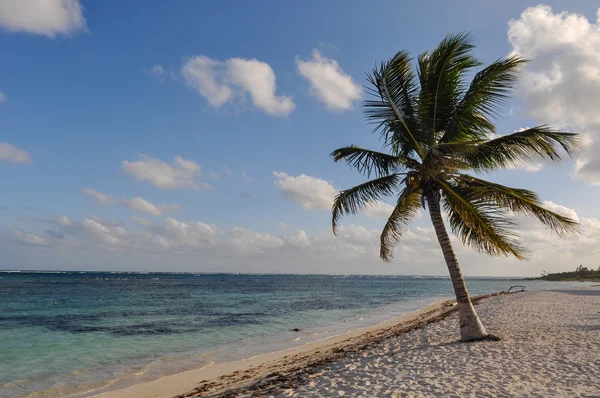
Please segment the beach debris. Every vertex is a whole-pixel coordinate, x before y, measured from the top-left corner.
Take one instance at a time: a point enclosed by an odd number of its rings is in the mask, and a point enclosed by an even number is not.
[[[506,291],[510,293],[513,288],[517,289],[520,288],[520,290],[515,290],[515,292],[522,292],[526,290],[526,286],[518,285],[514,285],[516,286],[512,286]]]
[[[295,328],[290,331],[296,332],[299,332],[301,330],[299,328]]]

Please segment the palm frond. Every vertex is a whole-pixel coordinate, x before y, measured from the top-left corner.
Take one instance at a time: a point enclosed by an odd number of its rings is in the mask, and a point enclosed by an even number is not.
[[[495,131],[494,125],[488,118],[497,116],[501,108],[508,100],[514,84],[518,77],[519,68],[527,61],[517,56],[511,56],[507,58],[497,60],[476,74],[473,79],[468,89],[458,104],[440,142],[453,142],[468,139],[484,139]]]
[[[544,225],[556,233],[560,236],[571,235],[579,232],[579,224],[574,220],[544,208],[537,195],[530,190],[513,188],[483,180],[467,175],[462,174],[455,179],[464,191],[468,192],[469,198],[480,203],[488,203],[508,210],[517,214],[522,214],[535,217]]]
[[[524,163],[548,159],[555,161],[561,161],[560,148],[571,158],[579,152],[579,140],[577,134],[561,132],[553,130],[547,126],[542,125],[487,141],[473,141],[442,144],[438,145],[437,149],[451,156],[455,156],[470,164],[470,168],[478,172],[485,171],[491,171],[498,168],[507,168]]]
[[[344,160],[352,167],[358,170],[360,173],[369,177],[374,173],[378,176],[387,175],[401,167],[411,167],[407,163],[412,164],[412,168],[419,163],[411,159],[404,159],[398,156],[395,156],[380,152],[365,149],[352,145],[351,146],[340,148],[334,151],[330,155],[336,163],[337,162]]]
[[[409,186],[400,193],[396,206],[385,225],[380,237],[380,256],[384,261],[389,262],[393,256],[393,249],[396,243],[402,236],[411,221],[418,216],[419,210],[421,206],[421,190]]]
[[[447,213],[451,229],[465,245],[471,246],[480,251],[492,256],[505,256],[512,255],[519,259],[525,259],[525,251],[518,241],[519,236],[514,232],[515,222],[500,208],[471,195],[469,191],[445,181],[438,180],[444,202],[444,208]]]
[[[336,230],[340,219],[343,215],[352,214],[356,214],[365,208],[368,204],[388,196],[392,195],[400,183],[402,174],[395,173],[366,182],[347,190],[342,191],[335,197],[332,209],[332,225],[333,233],[336,234]]]
[[[406,156],[414,152],[423,157],[423,151],[419,134],[420,130],[415,116],[415,100],[418,87],[416,83],[415,75],[410,63],[411,59],[406,51],[400,51],[390,61],[384,62],[367,75],[367,79],[371,86],[366,89],[376,99],[365,101],[363,106],[368,120],[376,125],[374,131],[380,131],[382,137],[387,145],[391,146],[394,152]]]
[[[430,53],[422,54],[419,58],[419,75],[421,86],[419,97],[419,119],[422,125],[427,131],[427,141],[429,145],[434,145],[437,141],[439,132],[443,131],[449,120],[453,114],[457,104],[466,88],[464,81],[465,74],[471,69],[481,64],[471,53],[474,47],[469,34],[465,33],[454,35],[448,35],[438,46],[435,50]]]

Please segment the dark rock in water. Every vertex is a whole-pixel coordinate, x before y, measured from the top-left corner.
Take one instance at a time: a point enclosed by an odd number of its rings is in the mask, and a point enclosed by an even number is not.
[[[301,330],[297,328],[295,328],[290,331],[298,332]]]

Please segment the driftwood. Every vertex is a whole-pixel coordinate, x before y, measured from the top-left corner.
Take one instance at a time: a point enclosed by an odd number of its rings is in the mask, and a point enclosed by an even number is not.
[[[511,286],[508,290],[507,292],[512,292],[510,291],[514,288],[519,288],[522,290],[518,290],[518,292],[522,292],[526,290],[526,287],[525,286],[517,285],[515,286]]]

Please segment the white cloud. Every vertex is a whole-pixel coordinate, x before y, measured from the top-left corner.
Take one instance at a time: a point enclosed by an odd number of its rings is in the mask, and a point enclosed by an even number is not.
[[[228,61],[230,70],[230,77],[233,82],[237,84],[249,93],[255,106],[264,110],[268,113],[274,116],[285,116],[294,110],[295,105],[291,97],[287,96],[278,96],[275,94],[276,90],[276,80],[275,75],[271,67],[266,63],[253,59],[249,60],[247,59],[233,58]]]
[[[119,203],[119,200],[109,195],[102,193],[90,188],[85,188],[81,190],[84,194],[92,197],[96,199],[98,205],[108,206],[113,205]]]
[[[219,174],[218,174],[214,172],[207,172],[206,175],[210,178],[214,180],[218,180],[220,178]]]
[[[228,233],[234,246],[241,251],[245,253],[259,253],[268,250],[282,247],[284,245],[284,241],[279,237],[264,233],[259,233],[245,228],[235,227]]]
[[[226,80],[223,69],[223,63],[214,60],[205,56],[197,56],[185,60],[181,70],[184,79],[187,85],[197,90],[213,107],[219,107],[223,105],[232,98],[233,91]]]
[[[542,170],[543,168],[543,164],[541,163],[522,163],[520,164],[514,164],[508,167],[507,170],[523,171],[532,172],[538,172]]]
[[[389,204],[379,201],[377,201],[370,205],[364,210],[363,214],[368,216],[389,217],[393,211],[395,207]]]
[[[12,228],[11,233],[12,231],[12,236],[17,243],[28,246],[44,246],[47,244],[47,240],[41,236],[30,233],[28,233],[17,228]]]
[[[297,202],[304,208],[308,210],[330,210],[332,206],[334,198],[338,192],[331,183],[321,179],[303,174],[296,177],[280,172],[272,172],[276,179],[274,184],[282,193],[286,199]]]
[[[518,54],[531,61],[526,66],[522,79],[521,93],[527,106],[525,110],[541,123],[551,123],[563,129],[593,133],[597,135],[600,130],[600,114],[597,110],[600,103],[600,25],[589,21],[585,16],[566,12],[553,12],[549,6],[539,5],[525,9],[519,19],[509,21],[508,37],[514,53]],[[596,185],[600,185],[600,163],[596,155],[600,150],[600,141],[596,135],[592,144],[588,146],[577,163],[574,176]]]
[[[168,78],[175,80],[177,78],[176,77],[175,73],[166,70],[162,65],[159,64],[155,65],[151,68],[145,71],[145,72],[147,76],[157,80],[160,82],[163,82]]]
[[[96,241],[110,246],[117,245],[121,242],[120,236],[124,235],[122,232],[122,227],[117,227],[111,228],[95,220],[89,219],[85,219],[80,223],[83,229],[92,239]]]
[[[28,153],[7,143],[0,142],[0,161],[6,161],[14,163],[26,163],[31,162],[31,158]]]
[[[205,247],[214,245],[216,236],[216,226],[200,222],[185,222],[170,218],[166,218],[163,222],[162,227],[155,230],[156,235],[164,237],[171,247],[177,248],[178,247]]]
[[[0,0],[0,24],[5,30],[16,32],[24,32],[34,34],[44,35],[53,38],[57,35],[61,34],[66,35],[82,30],[86,30],[86,24],[83,15],[83,8],[78,0]]]
[[[197,91],[213,106],[218,108],[238,97],[249,95],[255,106],[274,116],[285,116],[294,110],[295,106],[292,97],[276,95],[276,79],[275,74],[269,64],[253,59],[232,58],[224,62],[217,61],[205,56],[198,56],[185,59],[181,71],[183,77],[187,85]]]
[[[200,189],[201,187],[206,188],[210,188],[209,184],[202,182],[197,182],[196,179],[201,173],[201,167],[195,162],[191,160],[186,160],[178,156],[174,160],[173,164],[169,164],[163,161],[145,155],[141,155],[139,160],[130,162],[126,160],[122,162],[123,171],[139,181],[147,181],[159,188],[172,190],[186,188]]]
[[[337,61],[323,57],[317,49],[313,50],[312,59],[307,61],[303,61],[297,57],[296,62],[298,72],[309,81],[311,93],[322,102],[331,110],[343,110],[353,108],[353,102],[361,98],[361,87],[353,81],[351,76],[346,73],[339,65]]]
[[[90,188],[83,188],[83,193],[96,199],[98,205],[109,206],[118,204],[130,209],[138,211],[147,214],[157,216],[161,215],[166,212],[179,211],[179,206],[175,204],[167,205],[156,205],[140,197],[134,197],[130,199],[118,199]]]
[[[551,211],[570,218],[575,221],[579,222],[580,220],[575,210],[555,203],[550,201],[544,201],[543,203],[544,207]]]
[[[0,104],[6,102],[6,98],[5,94],[1,91],[0,92]]]
[[[335,188],[331,183],[316,177],[308,176],[304,174],[295,177],[281,172],[273,172],[275,179],[275,185],[287,200],[295,201],[307,210],[331,210],[335,196],[341,191]],[[395,207],[380,201],[376,201],[366,207],[362,214],[368,216],[385,217],[389,216]]]
[[[242,177],[245,182],[251,182],[254,180],[244,171],[242,171]]]
[[[37,251],[31,249],[44,250],[44,256],[34,257],[37,269],[49,261],[50,266],[58,260],[65,266],[80,269],[82,262],[97,259],[99,266],[106,263],[106,253],[114,253],[113,264],[125,270],[165,270],[164,264],[169,263],[169,270],[236,272],[293,272],[324,273],[426,274],[443,275],[447,273],[440,248],[432,228],[415,225],[408,229],[396,247],[394,261],[390,264],[382,263],[378,257],[380,229],[373,229],[358,225],[344,225],[339,228],[337,238],[328,230],[310,233],[283,224],[280,235],[239,227],[225,230],[200,221],[183,221],[170,218],[154,223],[141,217],[129,219],[138,225],[129,228],[117,222],[91,218],[80,221],[59,217],[51,220],[37,220],[53,227],[43,236],[17,229],[0,234],[0,245],[8,243],[16,247],[4,253],[18,252],[21,259]],[[562,239],[550,233],[538,222],[529,218],[519,224],[522,240],[531,253],[531,262],[521,262],[511,259],[490,258],[460,244],[457,239],[452,238],[463,272],[468,275],[539,275],[542,270],[552,272],[575,268],[579,264],[596,267],[600,254],[600,221],[595,218],[580,217],[574,209],[546,201],[545,206],[581,221],[583,234],[571,239]]]
[[[142,217],[136,216],[129,216],[128,218],[135,223],[142,226],[147,227],[153,224],[152,223],[152,222]]]
[[[121,221],[117,220],[111,220],[102,218],[95,215],[94,214],[91,218],[92,220],[97,222],[105,226],[110,227],[120,227],[124,224]]]
[[[158,64],[154,66],[148,71],[148,74],[149,76],[158,78],[165,77],[163,76],[167,73],[166,72],[163,66],[159,64]]]
[[[156,205],[142,198],[138,197],[135,197],[131,199],[122,199],[121,203],[126,207],[146,214],[158,216],[163,214],[165,212],[171,212],[179,210],[179,206],[175,204],[165,205]]]
[[[233,174],[232,170],[228,167],[227,166],[223,166],[224,170],[226,175],[231,176]]]

